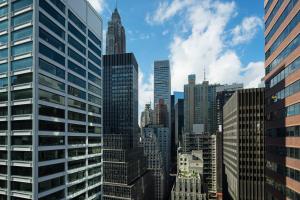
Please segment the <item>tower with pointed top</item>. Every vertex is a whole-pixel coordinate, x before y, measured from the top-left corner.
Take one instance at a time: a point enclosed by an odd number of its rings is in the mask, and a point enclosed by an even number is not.
[[[112,14],[111,20],[108,22],[108,26],[106,40],[106,54],[109,55],[117,54],[121,54],[126,52],[126,41],[125,30],[122,24],[120,15],[118,11],[117,6]]]

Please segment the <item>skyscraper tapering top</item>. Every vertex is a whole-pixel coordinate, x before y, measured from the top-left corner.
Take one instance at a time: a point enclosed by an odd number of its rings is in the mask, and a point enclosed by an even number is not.
[[[106,53],[107,55],[118,54],[126,53],[126,43],[125,30],[121,22],[121,18],[117,9],[116,7],[112,15],[111,21],[108,22],[108,27],[106,41]]]

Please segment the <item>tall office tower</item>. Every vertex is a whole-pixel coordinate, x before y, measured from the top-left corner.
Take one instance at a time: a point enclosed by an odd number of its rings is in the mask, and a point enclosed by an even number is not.
[[[170,122],[171,138],[171,142],[170,140],[171,146],[171,171],[174,172],[176,171],[176,160],[177,154],[175,140],[175,95],[171,95],[170,108],[170,113],[171,119],[170,117],[171,124]]]
[[[138,66],[134,54],[130,53],[125,54],[107,55],[103,56],[104,86],[104,136],[103,165],[104,169],[103,184],[103,200],[121,199],[151,199],[152,180],[150,180],[151,173],[147,171],[146,162],[142,148],[138,147]]]
[[[227,102],[224,107],[223,119],[224,123],[224,139],[223,141],[225,172],[228,185],[228,191],[232,199],[237,200],[252,199],[250,200],[264,199],[264,164],[265,160],[264,155],[265,155],[264,148],[264,88],[257,88],[255,89],[250,89],[240,90],[234,93],[234,94]],[[227,196],[225,199],[229,199]]]
[[[217,123],[216,100],[216,88],[221,85],[209,85],[209,81],[205,81],[201,84],[196,84],[196,75],[189,75],[188,79],[188,83],[184,87],[184,126],[185,132],[192,132],[194,124],[204,124],[205,132],[211,133],[211,134],[216,132],[218,128],[217,127]]]
[[[141,124],[140,122],[141,128],[143,128],[149,126],[147,125],[152,125],[154,122],[154,112],[151,108],[151,104],[146,104],[145,107],[144,111],[141,114]]]
[[[168,107],[166,103],[165,103],[163,99],[160,99],[158,104],[156,104],[154,112],[154,120],[156,125],[161,125],[165,127],[168,127],[169,117]]]
[[[154,106],[155,106],[160,103],[158,102],[162,99],[167,106],[168,110],[169,113],[170,111],[170,102],[171,88],[171,84],[170,65],[169,60],[164,60],[162,61],[155,61],[154,64]]]
[[[167,195],[167,171],[166,173],[164,164],[165,162],[163,155],[163,150],[161,145],[162,139],[161,135],[165,135],[167,137],[168,132],[168,128],[150,127],[146,127],[144,131],[143,130],[142,143],[144,150],[144,155],[147,156],[147,163],[148,171],[149,169],[152,173],[154,177],[154,194],[155,194],[153,199],[158,200],[162,200],[166,199]],[[163,134],[157,134],[163,130]]]
[[[178,172],[176,177],[176,181],[173,187],[171,194],[171,200],[179,200],[183,199],[196,200],[206,200],[207,196],[204,190],[202,177],[203,171],[203,163],[204,163],[202,151],[192,151],[190,154],[179,153],[178,158]]]
[[[1,1],[0,5],[1,13],[0,27],[1,43],[0,61],[1,65],[1,77],[0,108],[1,112],[0,133],[1,148],[0,153],[0,200],[25,199],[45,200],[50,199],[101,199],[102,165],[102,145],[101,100],[102,96],[101,59],[102,19],[86,0],[75,1],[71,0],[60,1],[34,0],[19,0],[17,1]]]
[[[184,122],[184,99],[178,99],[177,103],[175,105],[175,139],[176,151],[180,145],[181,141],[182,141],[182,137]]]
[[[114,11],[112,14],[111,21],[108,22],[108,26],[106,38],[106,55],[121,54],[125,53],[126,51],[126,41],[125,30],[122,24],[121,19],[121,18],[117,9],[116,7]]]
[[[235,92],[236,91],[240,89],[243,89],[243,84],[239,84],[235,83],[231,85],[225,85],[217,87],[216,91],[217,93],[216,99],[217,113],[217,117],[218,131],[216,135],[216,139],[217,147],[216,151],[217,161],[217,199],[222,199],[223,197],[223,186],[227,189],[226,182],[223,178],[225,176],[223,160],[223,108],[226,103]]]
[[[183,137],[182,146],[182,152],[185,153],[189,153],[193,151],[194,150],[201,150],[203,153],[203,158],[204,162],[203,169],[203,177],[205,189],[208,193],[208,197],[211,198],[215,199],[217,190],[216,187],[216,183],[217,179],[216,174],[216,135],[202,133],[195,130],[191,133],[184,133],[182,137]]]
[[[300,41],[300,30],[299,26],[300,16],[299,12],[300,4],[299,0],[288,0],[284,1],[276,0],[265,0],[265,67],[265,75],[264,79],[266,88],[266,141],[266,199],[300,199],[300,133],[299,129],[300,125],[300,106],[299,102],[300,96],[300,69],[300,51],[299,47]]]

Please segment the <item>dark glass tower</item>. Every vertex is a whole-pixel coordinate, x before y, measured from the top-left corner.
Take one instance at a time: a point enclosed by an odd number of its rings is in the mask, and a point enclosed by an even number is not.
[[[112,20],[108,22],[108,26],[106,40],[106,54],[109,55],[117,54],[121,54],[126,52],[126,43],[125,30],[121,22],[121,19],[118,11],[117,8],[116,8],[113,13],[111,19]]]

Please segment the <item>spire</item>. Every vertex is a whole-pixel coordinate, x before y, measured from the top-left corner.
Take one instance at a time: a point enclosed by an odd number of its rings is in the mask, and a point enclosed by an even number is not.
[[[206,81],[206,70],[204,65],[204,81]]]

